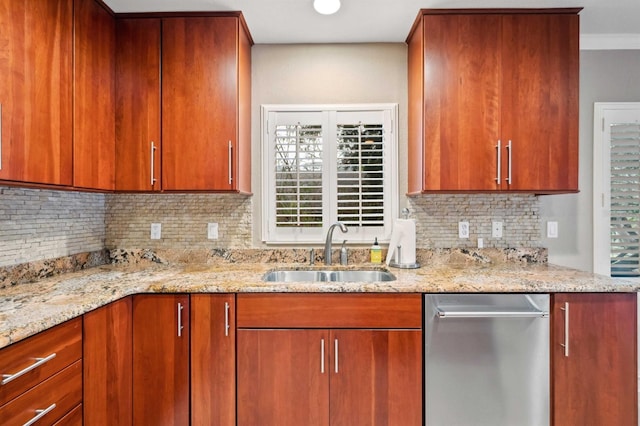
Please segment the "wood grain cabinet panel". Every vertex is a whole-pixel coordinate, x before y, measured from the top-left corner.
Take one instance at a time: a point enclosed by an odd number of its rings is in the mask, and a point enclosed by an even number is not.
[[[638,422],[637,359],[637,294],[574,293],[570,294],[554,294],[552,300],[552,365],[553,401],[552,414],[554,426],[591,425],[603,425],[636,426]]]
[[[240,329],[238,333],[238,426],[291,426],[295,425],[322,426],[329,426],[329,334],[327,330],[284,329],[280,330],[252,330]]]
[[[114,16],[95,0],[74,0],[74,90],[73,135],[73,186],[80,188],[107,190],[113,190],[115,186],[114,170],[115,154],[115,52],[116,40]]]
[[[155,191],[161,188],[161,160],[160,95],[161,19],[146,19],[118,19],[116,26],[117,43],[116,58],[116,73],[115,164],[115,189],[119,191]]]
[[[225,294],[192,294],[190,298],[191,312],[190,318],[191,350],[191,425],[201,425],[236,426],[236,343],[235,306],[235,295]]]
[[[83,316],[83,352],[84,386],[83,390],[84,418],[84,424],[88,426],[110,424],[123,426],[131,425],[132,419],[132,297],[127,297],[88,313]]]
[[[72,76],[73,0],[0,0],[0,96],[0,180],[59,185],[72,185]]]
[[[579,9],[551,9],[538,11],[444,10],[422,10],[408,38],[409,124],[409,195],[429,192],[522,191],[538,193],[575,192],[578,188],[578,101]]]
[[[163,190],[196,190],[250,192],[250,86],[250,47],[252,43],[243,19],[237,16],[206,17],[167,18],[162,21],[162,184]]]
[[[423,418],[422,389],[422,334],[420,319],[416,323],[411,314],[421,315],[420,295],[256,295],[238,294],[237,298],[238,308],[237,356],[238,392],[238,425],[319,425],[420,426]],[[415,329],[364,329],[361,324],[381,323],[369,313],[375,308],[384,323]],[[320,328],[324,319],[326,328]],[[399,297],[396,302],[388,298]],[[310,319],[304,319],[304,311]]]
[[[331,357],[330,362],[330,426],[366,425],[379,426],[422,426],[423,408],[422,379],[422,332],[418,330],[332,330],[330,336]]]
[[[190,408],[190,383],[189,360],[190,354],[189,295],[176,295],[154,294],[152,295],[134,295],[133,300],[133,425],[188,425]]]

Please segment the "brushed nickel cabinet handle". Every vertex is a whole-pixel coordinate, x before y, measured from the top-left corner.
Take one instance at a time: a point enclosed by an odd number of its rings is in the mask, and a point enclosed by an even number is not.
[[[53,353],[43,358],[35,358],[36,362],[23,369],[16,373],[12,374],[2,374],[3,379],[0,383],[0,385],[5,385],[10,382],[37,368],[55,358],[57,353]]]
[[[230,325],[229,320],[229,315],[230,307],[229,303],[225,302],[225,336],[229,336]]]
[[[321,374],[324,374],[325,372],[325,338],[321,339]]]
[[[183,306],[180,302],[177,305],[177,335],[178,337],[182,337],[182,331],[184,327],[183,328],[182,321],[182,316]]]
[[[512,142],[510,139],[506,148],[508,152],[508,176],[506,180],[508,184],[512,184]]]
[[[35,416],[30,420],[22,425],[25,426],[30,426],[34,424],[54,409],[56,408],[56,404],[54,403],[45,409],[37,409],[35,410],[36,416]]]
[[[564,356],[569,358],[569,303],[565,302],[563,307],[561,309],[564,313],[564,343],[559,344],[564,348]]]
[[[338,339],[334,339],[334,357],[335,371],[336,375],[339,371],[339,360],[338,343]]]
[[[150,159],[150,183],[152,187],[154,186],[157,180],[155,177],[155,162],[154,162],[156,147],[153,140],[152,142],[151,140]]]
[[[228,163],[229,179],[229,185],[233,184],[232,183],[232,171],[233,173],[232,166],[232,143],[230,139],[228,142],[228,157],[229,165]]]
[[[497,143],[496,147],[497,157],[497,172],[495,180],[499,185],[501,182],[501,140],[498,140]]]

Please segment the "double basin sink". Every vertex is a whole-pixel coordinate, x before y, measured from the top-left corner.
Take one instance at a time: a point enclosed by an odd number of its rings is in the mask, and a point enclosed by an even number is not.
[[[268,282],[368,282],[380,282],[395,281],[396,277],[392,273],[381,270],[277,270],[266,273],[263,277],[263,281]]]

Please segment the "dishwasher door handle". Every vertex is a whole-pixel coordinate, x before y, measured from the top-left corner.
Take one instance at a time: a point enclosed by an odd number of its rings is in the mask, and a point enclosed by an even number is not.
[[[481,311],[477,310],[471,311],[446,311],[436,307],[437,315],[440,318],[545,318],[549,316],[549,312],[536,310],[528,311]]]

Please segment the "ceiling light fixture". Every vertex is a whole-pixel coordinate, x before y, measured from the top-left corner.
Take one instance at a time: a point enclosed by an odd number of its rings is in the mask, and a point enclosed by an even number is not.
[[[339,10],[341,5],[340,0],[314,0],[314,9],[319,13],[325,15],[330,15],[335,13]]]

